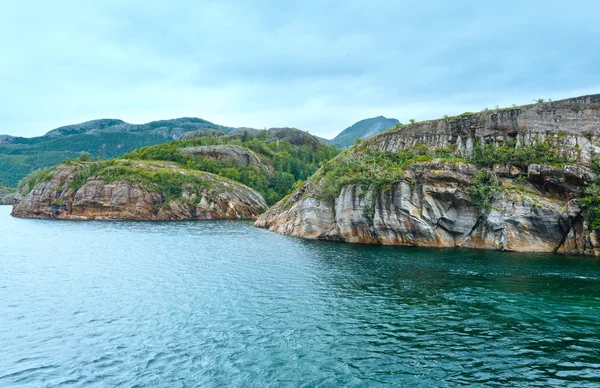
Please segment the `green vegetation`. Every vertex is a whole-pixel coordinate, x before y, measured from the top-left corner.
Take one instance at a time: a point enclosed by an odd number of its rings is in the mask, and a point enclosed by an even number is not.
[[[595,231],[600,232],[600,186],[595,185],[585,189],[583,198],[580,200],[584,206],[584,215],[587,221],[590,222],[590,228]],[[592,161],[592,168],[593,172],[600,176],[600,156],[596,156]]]
[[[225,127],[197,118],[181,118],[183,119],[165,120],[138,125],[126,123],[120,120],[98,120],[61,128],[51,131],[50,135],[30,138],[13,137],[9,143],[0,143],[0,184],[4,184],[16,186],[21,179],[30,173],[38,169],[53,166],[68,158],[74,159],[82,152],[87,152],[94,156],[106,159],[116,157],[140,147],[164,143],[182,132],[209,128],[229,132],[232,128]]]
[[[188,140],[172,142],[160,145],[142,148],[122,156],[123,159],[142,160],[160,160],[177,162],[189,169],[205,171],[220,175],[242,183],[258,191],[266,200],[269,205],[276,203],[292,190],[297,181],[307,179],[324,163],[336,155],[339,151],[335,148],[319,142],[315,149],[308,146],[296,146],[284,141],[273,141],[267,142],[262,138],[249,139],[243,137],[239,139],[203,137]],[[208,145],[236,145],[252,151],[264,162],[264,166],[245,165],[234,159],[220,160],[200,155],[195,156],[181,153],[182,148]],[[272,166],[273,170],[269,171],[268,165]]]
[[[17,188],[16,187],[1,185],[0,183],[0,200],[5,196],[12,193],[16,192]]]
[[[114,159],[91,162],[87,160],[77,159],[73,161],[67,160],[64,164],[76,167],[74,178],[68,185],[69,189],[79,189],[87,182],[90,177],[96,177],[108,183],[118,181],[143,185],[148,189],[162,193],[166,197],[164,202],[181,197],[186,185],[193,185],[196,189],[212,187],[211,180],[199,171],[191,171],[179,166],[170,166],[175,168],[167,168],[147,162],[118,159]],[[38,183],[51,179],[51,175],[47,173],[52,169],[45,169],[28,176],[23,182],[31,187]]]
[[[183,171],[180,169],[152,167],[154,168],[148,168],[136,162],[116,159],[97,163],[99,170],[96,172],[99,177],[106,182],[122,181],[123,182],[143,184],[146,188],[155,190],[164,194],[166,198],[165,203],[168,199],[181,197],[184,185],[193,185],[200,188],[208,188],[210,183],[202,176],[189,171]]]
[[[591,187],[586,188],[584,197],[582,199],[582,203],[584,206],[584,213],[585,217],[590,223],[590,228],[596,231],[600,231],[600,186],[595,185]]]
[[[534,145],[517,147],[514,141],[509,142],[502,146],[498,146],[491,144],[482,145],[478,143],[475,144],[472,155],[470,159],[471,162],[483,167],[490,167],[495,164],[504,163],[508,163],[521,166],[526,166],[533,163],[543,163],[553,165],[569,164],[575,160],[568,159],[560,155],[559,142],[543,141],[536,140]]]
[[[293,189],[296,182],[307,179],[324,163],[339,153],[338,149],[315,140],[312,136],[305,145],[293,145],[286,141],[268,139],[266,130],[254,138],[245,134],[239,138],[206,136],[140,148],[124,155],[119,158],[93,162],[95,157],[88,153],[82,153],[75,159],[65,159],[64,164],[79,164],[74,177],[67,187],[71,189],[80,189],[91,176],[97,176],[108,182],[118,180],[144,184],[150,188],[163,192],[168,196],[177,197],[182,193],[182,185],[187,183],[201,185],[203,180],[193,174],[193,170],[213,173],[237,181],[257,190],[271,204],[276,203]],[[182,148],[214,145],[236,145],[253,152],[262,162],[256,165],[246,164],[234,158],[219,160],[210,156],[185,154],[180,152]],[[170,174],[171,168],[161,172],[155,168],[149,169],[139,165],[140,161],[158,161],[175,162],[191,174]],[[39,169],[23,179],[20,185],[32,189],[37,183],[51,179],[50,169]]]
[[[454,148],[432,149],[424,144],[406,148],[398,152],[382,152],[367,145],[361,144],[356,147],[344,152],[328,163],[311,178],[316,181],[324,180],[321,186],[322,190],[319,194],[325,199],[331,200],[338,196],[343,186],[354,184],[360,185],[366,188],[372,185],[379,187],[385,187],[403,179],[405,168],[414,163],[432,161],[437,159],[454,162],[463,161],[454,155]]]
[[[103,158],[109,158],[116,157],[140,147],[154,144],[163,143],[168,139],[161,135],[142,133],[108,132],[95,135],[81,134],[63,136],[42,141],[34,142],[29,139],[22,139],[22,143],[14,144],[0,144],[0,184],[16,185],[24,176],[38,169],[53,166],[68,158],[74,159],[78,157],[82,151],[88,152],[93,155]]]
[[[478,207],[485,209],[490,209],[494,195],[500,191],[500,183],[496,176],[487,171],[482,170],[477,173],[474,179],[471,189],[473,204]]]

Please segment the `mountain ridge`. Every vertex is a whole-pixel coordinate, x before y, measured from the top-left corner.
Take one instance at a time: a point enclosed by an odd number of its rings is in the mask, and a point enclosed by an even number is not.
[[[374,136],[401,124],[396,118],[387,118],[381,115],[376,117],[364,119],[357,122],[356,123],[340,132],[334,139],[327,141],[331,144],[343,148],[349,147],[355,144],[357,138],[364,139]]]

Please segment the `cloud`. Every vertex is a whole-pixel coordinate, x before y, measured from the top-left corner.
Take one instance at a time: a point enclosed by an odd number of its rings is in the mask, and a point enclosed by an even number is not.
[[[596,17],[600,8],[596,1],[579,1],[576,7],[563,1],[528,2],[510,1],[343,1],[307,0],[293,4],[277,1],[104,1],[79,3],[60,1],[22,1],[0,6],[0,21],[5,32],[0,39],[4,59],[0,63],[0,83],[4,92],[0,98],[0,133],[27,136],[38,135],[58,126],[101,117],[119,118],[136,123],[173,117],[198,116],[223,125],[265,127],[286,125],[298,127],[329,138],[358,120],[380,114],[406,121],[410,118],[425,119],[501,105],[527,103],[538,97],[557,99],[583,93],[600,92],[600,51],[595,50],[600,34]]]

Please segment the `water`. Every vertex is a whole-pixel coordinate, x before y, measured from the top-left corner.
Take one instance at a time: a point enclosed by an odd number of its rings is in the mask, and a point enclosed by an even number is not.
[[[411,249],[303,241],[254,228],[245,221],[167,223],[119,222],[83,222],[11,219],[8,207],[0,207],[0,386],[130,387],[293,386],[374,386],[390,384],[410,386],[498,385],[529,386],[598,386],[600,379],[600,262],[596,258],[467,251]]]

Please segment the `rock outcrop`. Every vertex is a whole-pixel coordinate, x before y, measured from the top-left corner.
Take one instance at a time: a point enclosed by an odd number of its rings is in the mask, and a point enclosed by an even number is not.
[[[213,129],[201,129],[203,130],[198,130],[186,132],[182,134],[179,138],[179,140],[189,140],[195,138],[207,136],[212,137],[220,137],[225,135],[225,132]]]
[[[215,145],[213,146],[200,146],[184,148],[180,150],[181,153],[196,156],[201,156],[217,160],[218,161],[232,161],[244,167],[250,166],[254,166],[258,168],[265,168],[269,173],[273,173],[273,166],[266,159],[259,156],[254,152],[248,149],[234,145]]]
[[[597,177],[589,167],[600,146],[600,95],[596,95],[519,108],[414,124],[389,131],[361,143],[382,153],[397,153],[408,147],[424,144],[432,148],[453,148],[457,161],[434,160],[414,163],[403,167],[402,175],[392,184],[380,186],[374,184],[346,184],[334,198],[323,195],[325,180],[318,174],[289,197],[278,203],[256,221],[255,225],[283,234],[315,239],[408,246],[479,248],[526,252],[553,252],[587,254],[599,254],[600,242],[595,231],[590,230],[580,198],[586,187],[597,185]],[[476,143],[502,145],[512,140],[516,147],[529,145],[552,138],[561,154],[576,161],[572,164],[557,166],[532,163],[525,165],[496,164],[490,173],[497,177],[499,189],[490,200],[490,206],[484,208],[475,202],[472,189],[479,167],[467,160]],[[349,153],[359,151],[350,148]]]
[[[17,193],[10,193],[3,195],[0,199],[0,205],[12,205],[14,201],[16,194]]]
[[[80,220],[188,220],[211,219],[254,219],[268,208],[265,201],[259,193],[244,185],[216,175],[198,171],[186,170],[175,164],[169,163],[124,161],[126,168],[134,168],[138,175],[127,178],[107,179],[113,174],[117,174],[125,167],[119,166],[102,167],[94,169],[95,163],[78,163],[62,164],[56,167],[41,181],[32,183],[33,188],[25,184],[17,195],[13,207],[12,215],[16,217],[29,218],[50,218]],[[162,189],[154,184],[153,180],[173,183]],[[147,181],[140,180],[144,176],[152,177]],[[114,168],[112,172],[106,169]]]
[[[16,194],[16,188],[0,185],[0,205],[12,205],[14,198]]]

